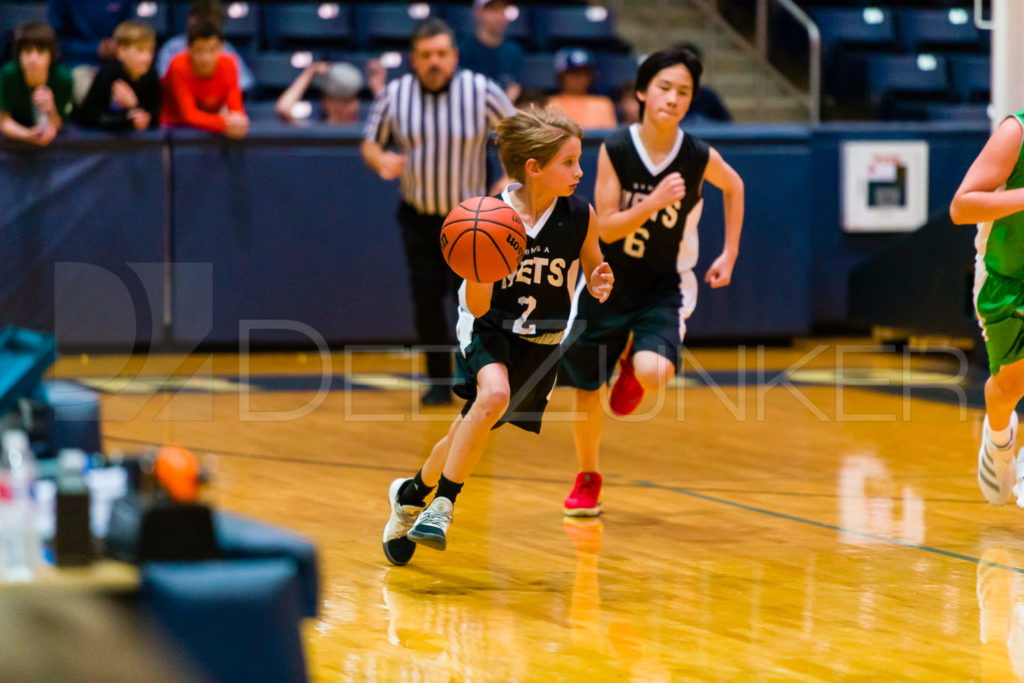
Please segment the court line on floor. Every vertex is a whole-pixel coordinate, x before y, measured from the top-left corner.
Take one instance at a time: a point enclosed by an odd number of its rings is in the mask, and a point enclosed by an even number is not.
[[[828,530],[857,536],[892,545],[918,550],[982,565],[1006,569],[1024,575],[1024,569],[984,560],[964,554],[893,538],[796,516],[790,514],[762,508],[701,493],[687,488],[667,486],[644,480],[637,480],[631,483],[639,487],[673,492],[714,503]]]
[[[721,498],[683,487],[667,486],[644,480],[607,482],[616,487],[637,487],[667,491],[743,510],[833,531],[854,535],[889,544],[931,553],[976,564],[1005,569],[1024,575],[1024,569],[945,550],[817,521]],[[207,452],[219,455],[261,460],[344,468],[400,472],[408,472],[408,467],[392,467],[307,459],[288,456],[277,456],[202,448],[186,445],[182,446],[196,452]],[[505,475],[477,474],[479,478],[528,481],[536,483],[561,483],[561,479],[543,479],[531,477],[516,477]],[[121,442],[150,446],[158,446],[153,442],[134,438],[105,435],[105,438]],[[760,491],[747,491],[752,494],[765,493]],[[973,502],[953,500],[952,502]]]

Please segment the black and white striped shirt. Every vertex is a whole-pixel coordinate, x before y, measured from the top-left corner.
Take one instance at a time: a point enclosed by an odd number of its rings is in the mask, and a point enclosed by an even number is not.
[[[386,146],[392,141],[407,158],[401,178],[402,198],[421,214],[446,215],[463,199],[486,194],[486,147],[490,130],[498,120],[515,112],[513,105],[498,85],[481,74],[466,70],[458,70],[446,89],[436,93],[423,90],[416,74],[407,74],[390,82],[374,103],[364,133],[364,139]]]

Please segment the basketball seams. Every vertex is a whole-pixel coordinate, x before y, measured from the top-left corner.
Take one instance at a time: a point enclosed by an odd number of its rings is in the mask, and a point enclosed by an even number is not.
[[[494,237],[485,231],[476,229],[473,232],[480,232],[489,239],[496,252],[502,260],[507,270],[511,272],[512,268],[505,256],[498,242],[494,238]],[[476,259],[476,249],[474,244],[474,263]]]
[[[456,267],[460,268],[478,282],[492,282],[500,280],[516,270],[521,260],[521,253],[517,244],[527,242],[527,236],[520,217],[511,206],[499,199],[487,196],[482,196],[459,203],[444,222],[441,233],[442,241],[446,242],[443,252],[445,259],[457,274],[464,277]],[[461,239],[471,232],[473,236],[468,241]],[[486,235],[487,239],[479,238],[477,232]],[[488,214],[496,214],[493,218]]]
[[[515,230],[508,225],[509,224],[494,220],[483,218],[459,218],[453,221],[449,221],[444,224],[445,228],[458,225],[462,223],[485,224],[497,226],[508,229]],[[525,230],[522,231],[525,235]]]

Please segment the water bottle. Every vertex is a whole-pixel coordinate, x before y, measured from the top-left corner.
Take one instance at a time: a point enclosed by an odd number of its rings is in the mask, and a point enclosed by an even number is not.
[[[26,432],[19,430],[6,430],[0,439],[0,578],[9,581],[28,581],[34,578],[41,555],[40,539],[36,523],[34,502],[31,493],[36,474],[36,463]]]
[[[77,449],[62,449],[58,455],[58,471],[56,501],[56,531],[54,539],[54,558],[57,566],[80,566],[90,564],[94,557],[93,539],[90,524],[90,490],[84,474],[88,458],[84,451]]]
[[[49,123],[49,116],[48,112],[41,110],[38,105],[33,104],[33,111],[35,123],[35,127],[41,129],[46,127]]]

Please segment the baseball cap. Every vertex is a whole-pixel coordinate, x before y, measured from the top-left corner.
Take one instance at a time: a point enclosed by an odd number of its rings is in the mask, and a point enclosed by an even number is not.
[[[333,97],[351,97],[356,95],[363,86],[363,78],[360,70],[348,62],[339,62],[331,65],[327,73],[317,77],[317,84],[326,96]]]
[[[595,60],[593,54],[585,48],[574,47],[572,48],[562,48],[555,54],[554,61],[554,67],[556,72],[562,72],[570,69],[589,68],[594,68],[595,64]]]

